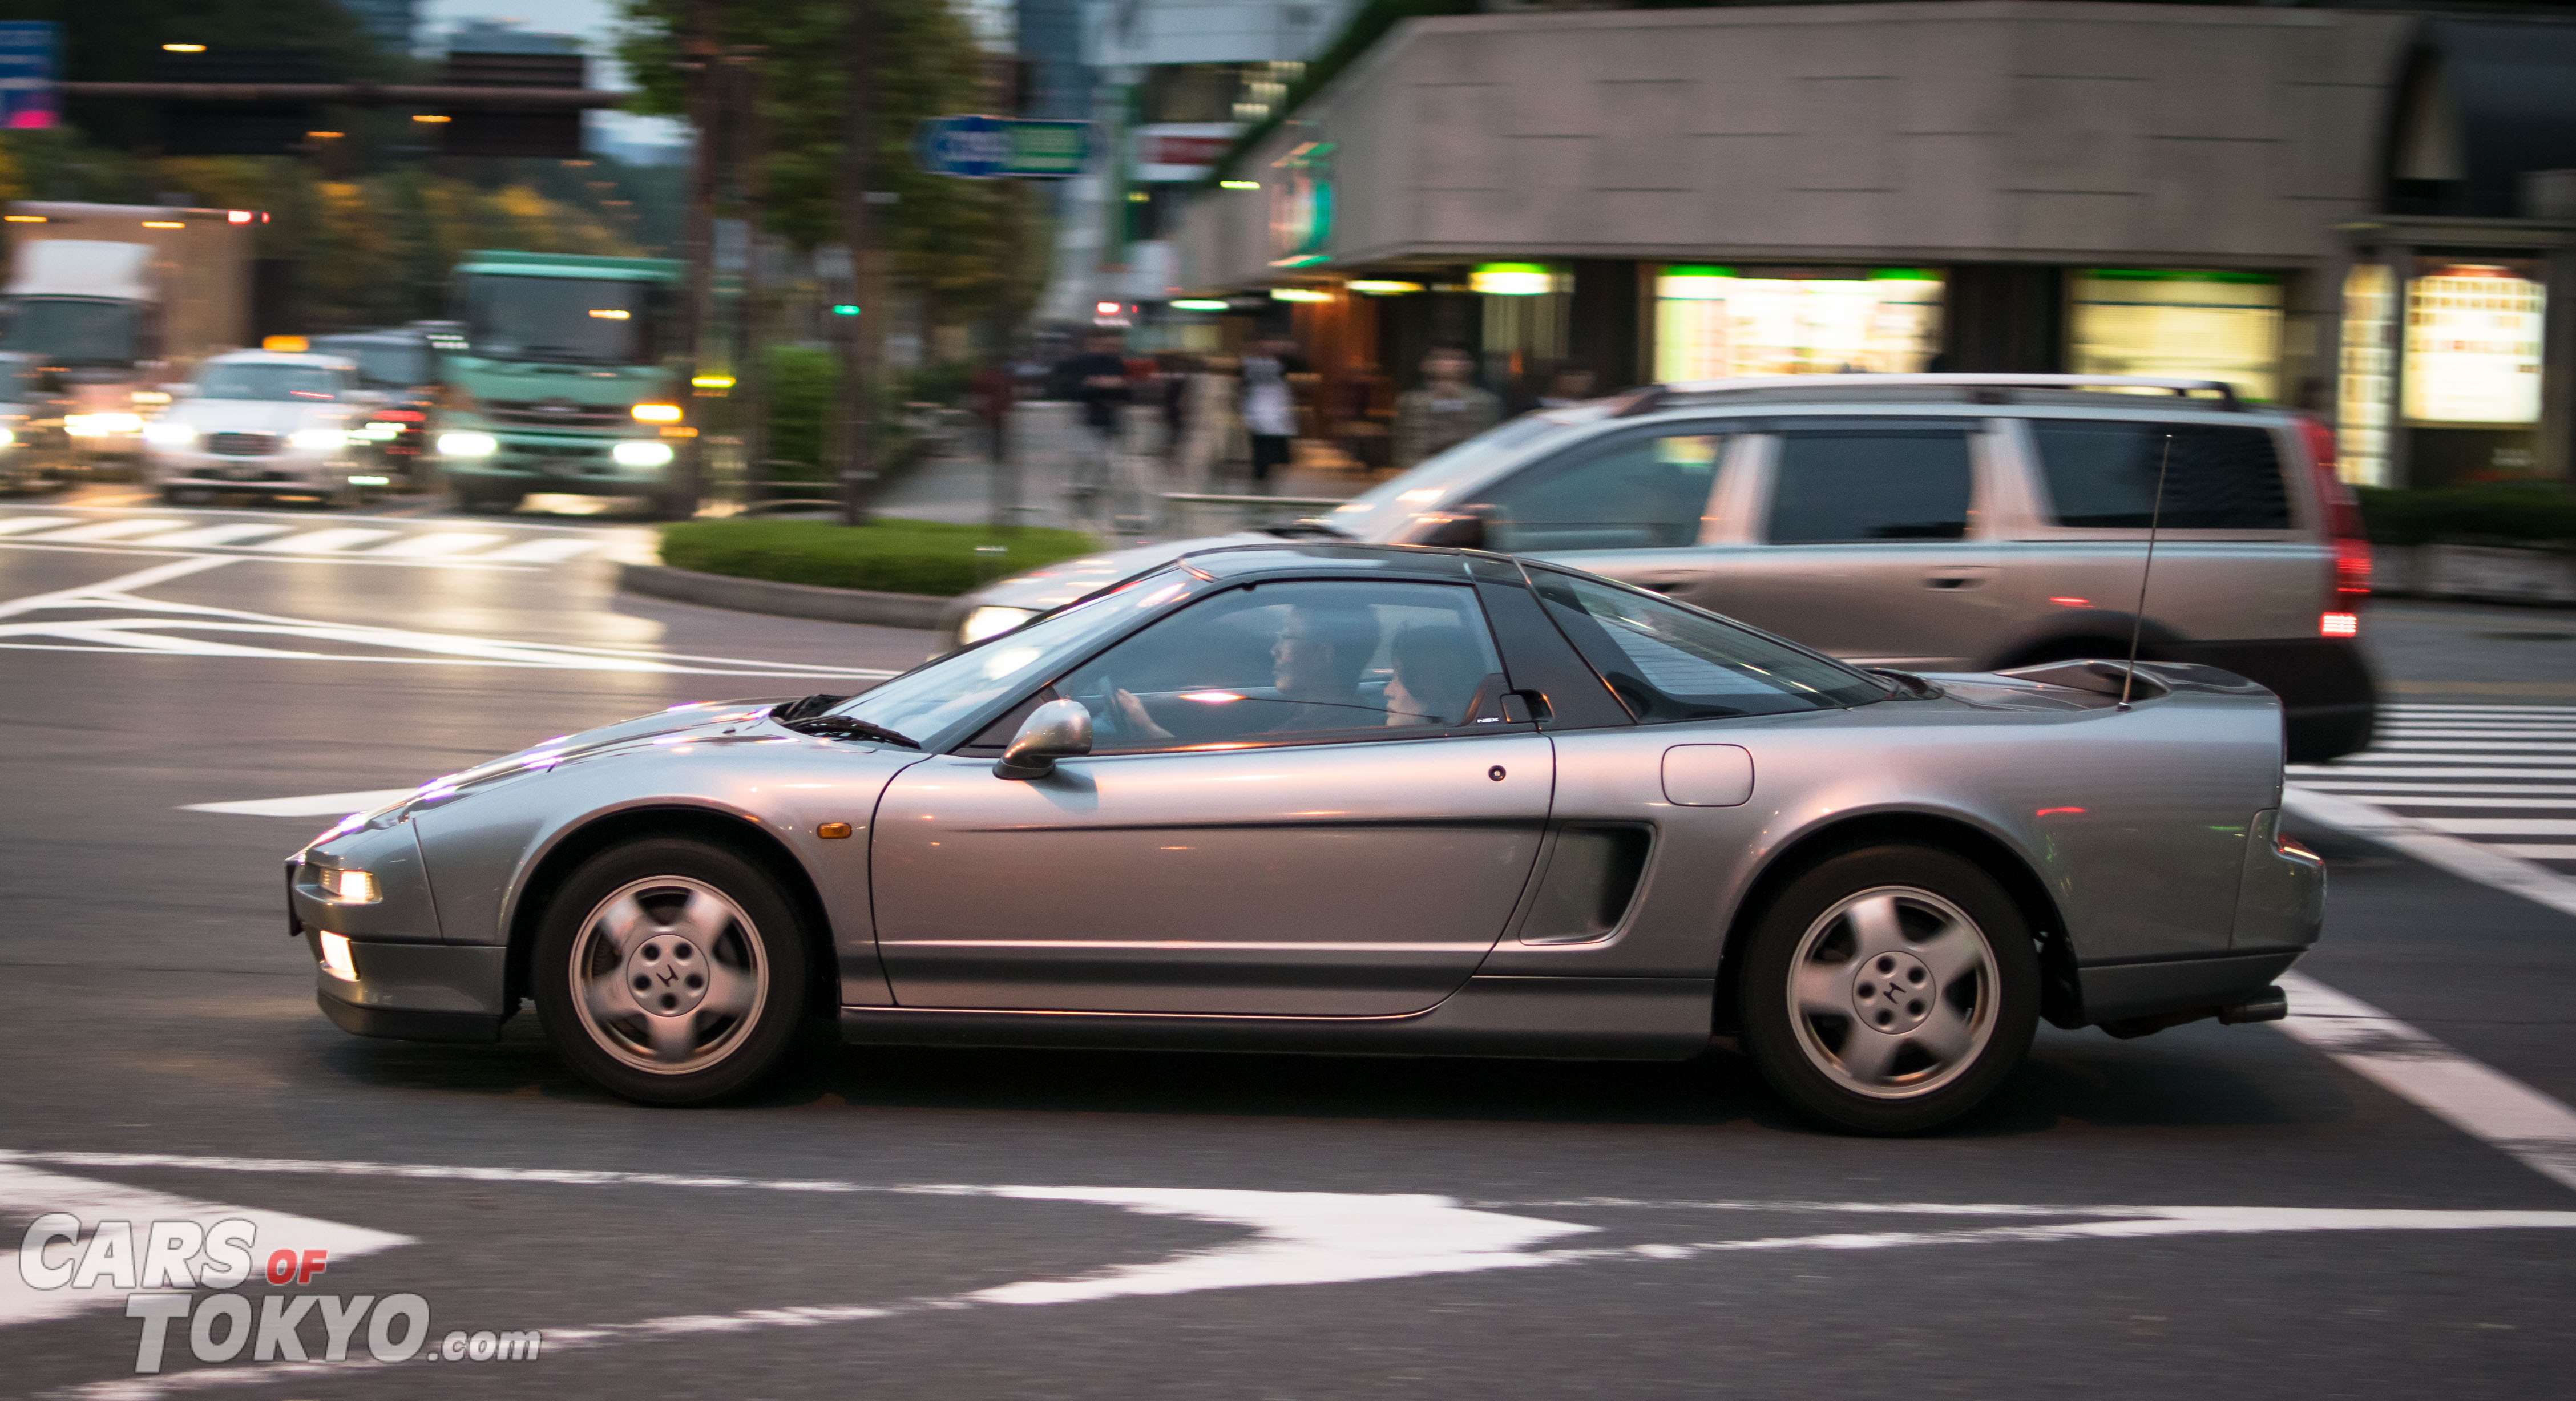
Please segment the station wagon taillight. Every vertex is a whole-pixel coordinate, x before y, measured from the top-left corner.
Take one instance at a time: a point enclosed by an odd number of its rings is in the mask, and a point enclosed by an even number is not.
[[[2328,608],[2350,608],[2369,594],[2372,562],[2370,548],[2356,496],[2336,472],[2336,441],[2332,430],[2318,418],[2302,416],[2300,422],[2326,523],[2333,539],[2335,554],[2335,580]]]

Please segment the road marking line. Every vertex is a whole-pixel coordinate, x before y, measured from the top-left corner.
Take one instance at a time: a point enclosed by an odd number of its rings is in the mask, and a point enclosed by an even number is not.
[[[233,523],[206,526],[156,538],[150,542],[156,548],[221,546],[285,533],[295,527],[250,523]]]
[[[258,1245],[269,1248],[322,1249],[336,1259],[416,1243],[412,1237],[298,1215],[195,1200],[153,1190],[56,1174],[0,1161],[0,1210],[17,1219],[70,1211],[87,1227],[104,1220],[125,1220],[135,1228],[138,1248],[146,1222],[190,1220],[202,1227],[235,1218],[253,1221]],[[107,1288],[38,1290],[25,1277],[33,1267],[22,1244],[8,1252],[9,1266],[0,1267],[0,1327],[29,1323],[123,1303],[126,1292]],[[55,1265],[68,1247],[57,1244]],[[191,1263],[203,1263],[202,1251]]]
[[[2314,790],[2394,797],[2419,794],[2576,795],[2576,785],[2549,783],[2513,784],[2479,783],[2403,783],[2386,780],[2357,779],[2348,781],[2301,777],[2298,781],[2300,787]]]
[[[2371,790],[2370,796],[2382,807],[2451,807],[2547,810],[2576,809],[2576,799],[2541,797],[2516,798],[2441,796],[2410,790],[2393,790],[2382,787]],[[2426,819],[2440,830],[2473,833],[2475,829],[2449,825],[2461,821],[2476,822],[2484,819],[2434,819]],[[2576,832],[2543,832],[2527,833],[2499,832],[2498,835],[2576,835]]]
[[[2280,1025],[2289,1034],[2474,1137],[2491,1144],[2560,1184],[2576,1190],[2576,1110],[2458,1051],[2382,1011],[2296,973],[2286,973],[2278,980],[2291,999],[2289,1017]]]
[[[324,553],[339,552],[368,541],[388,538],[398,532],[344,527],[295,535],[249,547],[254,550],[287,553]]]
[[[2291,766],[2288,771],[2294,779],[2315,776],[2344,776],[2394,778],[2415,777],[2522,777],[2545,779],[2576,775],[2576,767],[2562,764],[2515,764],[2489,767],[2447,766],[2437,761],[2423,764],[2365,763],[2327,767],[2307,765]]]
[[[2441,832],[2428,823],[2338,795],[2318,792],[2293,782],[2284,794],[2283,808],[2292,815],[2384,844],[2452,874],[2524,897],[2565,914],[2576,915],[2576,880],[2495,848]]]
[[[181,529],[186,525],[186,521],[126,518],[73,525],[68,528],[23,538],[32,541],[64,542],[109,540]]]
[[[486,560],[528,563],[549,563],[560,562],[593,551],[606,542],[592,539],[579,538],[529,541],[477,556]]]
[[[1645,1203],[1596,1198],[1552,1206],[1677,1205],[1797,1212],[2024,1218],[2016,1223],[1952,1229],[1850,1232],[1588,1248],[1548,1244],[1599,1227],[1522,1215],[1526,1204],[1459,1201],[1446,1196],[1178,1188],[927,1185],[901,1186],[599,1172],[0,1150],[0,1161],[93,1162],[103,1166],[196,1167],[222,1171],[291,1171],[597,1186],[664,1185],[895,1193],[1080,1204],[1244,1228],[1246,1234],[1230,1242],[1065,1278],[1029,1279],[947,1296],[867,1303],[777,1307],[543,1329],[549,1354],[717,1333],[741,1334],[981,1307],[1031,1307],[1222,1290],[1375,1281],[1580,1264],[1666,1262],[1727,1253],[1866,1250],[1947,1245],[1989,1245],[2297,1232],[2576,1229],[2576,1212],[2399,1210],[2282,1207],[1973,1205],[1860,1203]],[[92,1383],[68,1393],[104,1401],[144,1401],[181,1392],[276,1382],[401,1364],[354,1359],[202,1369]]]
[[[41,609],[132,605],[141,601],[130,598],[129,591],[234,562],[232,556],[188,556],[104,581],[0,602],[0,616]]]
[[[84,517],[66,516],[29,516],[0,518],[0,536],[41,529],[51,526],[65,525],[82,521]]]
[[[2523,844],[2502,843],[2494,844],[2494,848],[2522,858],[2536,860],[2576,860],[2576,845],[2558,844]]]
[[[2561,756],[2576,749],[2576,742],[2517,740],[2505,745],[2491,745],[2467,740],[2397,740],[2373,746],[2371,753],[2484,753],[2492,750],[2504,754],[2523,754]],[[2555,757],[2550,761],[2562,763],[2569,762],[2565,757]]]
[[[458,553],[509,539],[506,535],[461,533],[440,533],[415,535],[364,552],[372,557],[428,558]]]
[[[268,799],[183,805],[181,810],[224,814],[284,817],[345,816],[374,810],[419,792],[418,787],[383,789]]]
[[[2460,818],[2426,817],[2418,820],[2434,831],[2466,836],[2576,836],[2576,819],[2518,818]]]

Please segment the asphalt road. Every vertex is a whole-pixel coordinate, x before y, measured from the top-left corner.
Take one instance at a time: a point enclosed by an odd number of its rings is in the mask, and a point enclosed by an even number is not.
[[[688,1113],[634,1109],[572,1081],[524,1015],[497,1047],[424,1046],[346,1038],[314,1010],[310,959],[283,931],[277,862],[328,821],[190,808],[404,786],[539,739],[687,700],[847,688],[923,655],[924,635],[731,614],[613,595],[607,567],[629,527],[206,511],[81,511],[0,503],[0,886],[13,916],[0,925],[0,1242],[50,1210],[92,1221],[263,1216],[260,1241],[331,1249],[320,1279],[237,1291],[252,1301],[418,1295],[431,1332],[541,1329],[537,1360],[373,1365],[360,1327],[348,1362],[196,1361],[182,1321],[148,1377],[118,1281],[45,1294],[0,1271],[0,1389],[37,1395],[930,1397],[1269,1398],[1918,1395],[2526,1396],[2557,1391],[2576,1342],[2576,1159],[2548,1135],[2576,1094],[2576,918],[2334,833],[2311,833],[2335,864],[2329,932],[2288,1026],[2191,1026],[2133,1042],[2052,1030],[1995,1106],[1956,1133],[1901,1143],[1837,1139],[1795,1122],[1731,1053],[1677,1066],[827,1048],[754,1102]],[[285,529],[197,547],[42,536],[134,519]],[[406,539],[471,531],[502,540],[395,552]],[[2521,679],[2576,680],[2563,659]],[[334,529],[378,536],[280,545]],[[318,1355],[320,1312],[298,1334]]]

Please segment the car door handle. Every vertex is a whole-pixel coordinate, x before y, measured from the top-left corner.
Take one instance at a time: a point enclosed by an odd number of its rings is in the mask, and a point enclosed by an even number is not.
[[[1966,590],[1981,587],[1986,580],[1982,574],[1964,573],[1949,573],[1924,576],[1925,587],[1941,590]]]

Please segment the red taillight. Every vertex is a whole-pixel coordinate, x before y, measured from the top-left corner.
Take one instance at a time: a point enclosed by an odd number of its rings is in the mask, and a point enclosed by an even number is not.
[[[379,417],[389,420],[409,422],[416,422],[424,419],[425,415],[419,411],[400,409],[391,409],[380,412]]]
[[[2320,636],[2331,638],[2352,638],[2358,635],[2359,623],[2358,614],[2350,612],[2327,612],[2320,616]]]
[[[2356,496],[2336,473],[2336,445],[2333,431],[2319,419],[2302,415],[2300,425],[2335,549],[2335,603],[2352,602],[2367,596],[2370,590],[2371,552]]]

